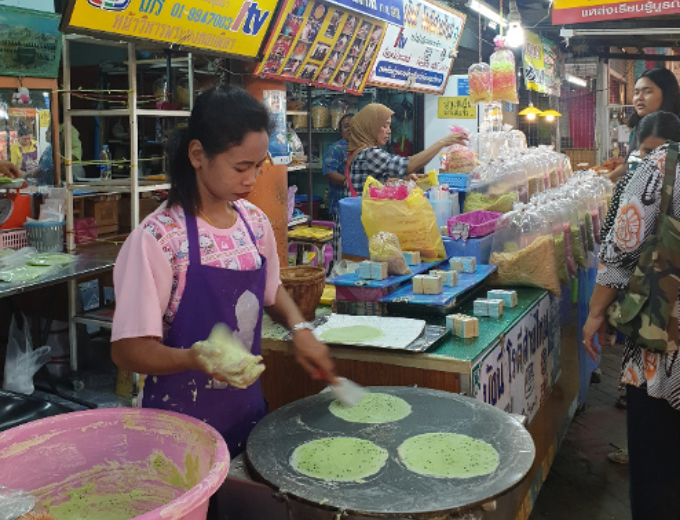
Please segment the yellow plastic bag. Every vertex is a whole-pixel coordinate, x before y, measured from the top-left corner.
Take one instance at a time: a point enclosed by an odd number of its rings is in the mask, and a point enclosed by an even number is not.
[[[365,183],[362,198],[362,221],[367,237],[373,237],[382,231],[394,233],[397,237],[403,251],[419,251],[424,258],[446,258],[445,251],[433,208],[425,197],[421,189],[416,188],[406,200],[371,199],[369,192],[370,187],[383,187],[380,182],[369,176]]]

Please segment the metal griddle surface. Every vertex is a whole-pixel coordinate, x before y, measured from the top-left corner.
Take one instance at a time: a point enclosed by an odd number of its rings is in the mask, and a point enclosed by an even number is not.
[[[255,477],[266,482],[283,493],[309,503],[353,514],[378,515],[413,515],[457,512],[489,501],[518,484],[528,472],[534,460],[535,448],[530,434],[511,416],[500,410],[469,398],[441,391],[409,387],[370,387],[369,391],[386,393],[403,398],[412,406],[412,414],[398,422],[376,425],[350,423],[333,416],[328,409],[334,397],[329,393],[323,393],[294,402],[277,410],[263,419],[255,428],[248,441],[246,453],[249,465]],[[499,468],[490,475],[466,479],[441,479],[413,474],[401,464],[396,449],[407,438],[429,432],[448,432],[462,434],[488,442],[498,451],[500,458]],[[295,471],[289,464],[290,456],[296,447],[309,441],[332,436],[350,436],[370,440],[390,452],[389,460],[379,473],[360,483],[329,482],[308,477]]]

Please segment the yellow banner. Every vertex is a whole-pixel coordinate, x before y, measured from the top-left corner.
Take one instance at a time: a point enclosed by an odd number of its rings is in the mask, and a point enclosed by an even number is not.
[[[233,3],[229,0],[187,0],[170,2],[165,0],[71,0],[61,24],[61,31],[90,34],[105,33],[125,40],[140,39],[250,58],[258,57],[264,39],[273,20],[277,0],[253,0]]]
[[[544,72],[545,67],[542,41],[540,35],[525,30],[526,39],[523,51],[523,63],[524,67],[526,88],[541,93],[547,93],[547,87],[544,80]]]
[[[51,118],[51,114],[50,110],[40,110],[39,112],[38,110],[39,116],[39,123],[41,128],[46,128],[50,126]]]
[[[477,115],[477,111],[476,106],[471,104],[469,96],[457,96],[453,97],[440,97],[438,100],[438,119],[476,119]]]
[[[553,9],[565,9],[579,7],[594,7],[602,5],[612,4],[627,3],[620,0],[554,0]]]

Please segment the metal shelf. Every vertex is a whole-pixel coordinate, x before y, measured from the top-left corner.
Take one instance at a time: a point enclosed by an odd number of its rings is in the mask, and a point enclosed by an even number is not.
[[[76,109],[68,110],[68,114],[72,117],[129,117],[130,113],[129,109],[126,108],[122,109]],[[137,109],[137,116],[164,117],[169,117],[188,118],[191,114],[191,112],[187,110],[167,110],[145,109]]]
[[[298,165],[288,166],[288,171],[291,172],[305,170],[311,165],[308,164],[301,164],[303,165]]]
[[[95,311],[93,312],[88,312],[81,315],[76,315],[72,318],[75,323],[80,324],[100,327],[110,329],[112,328],[112,318],[103,317]]]
[[[287,116],[307,116],[309,112],[305,111],[288,111],[286,112]]]
[[[102,181],[103,182],[79,183],[70,184],[69,189],[73,191],[81,190],[86,191],[111,192],[117,192],[128,193],[134,191],[132,190],[131,181],[125,184],[119,183],[119,181],[108,182]],[[171,186],[170,183],[154,184],[147,184],[140,182],[136,190],[140,193],[165,190],[169,190]]]
[[[322,128],[320,129],[312,129],[311,131],[312,133],[327,134],[336,134],[341,133],[339,129],[326,128]],[[298,128],[300,129],[295,129],[296,132],[301,133],[305,133],[305,134],[309,133],[309,129],[305,128]]]

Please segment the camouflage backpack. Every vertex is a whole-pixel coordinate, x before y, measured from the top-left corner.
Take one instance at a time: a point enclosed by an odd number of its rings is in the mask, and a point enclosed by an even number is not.
[[[676,309],[680,288],[680,221],[671,216],[673,193],[678,162],[678,143],[671,143],[668,148],[665,173],[661,193],[660,211],[656,228],[648,237],[643,246],[638,264],[630,280],[629,285],[622,298],[609,308],[609,321],[615,328],[642,347],[654,352],[668,352],[677,350],[680,343],[679,321]]]

